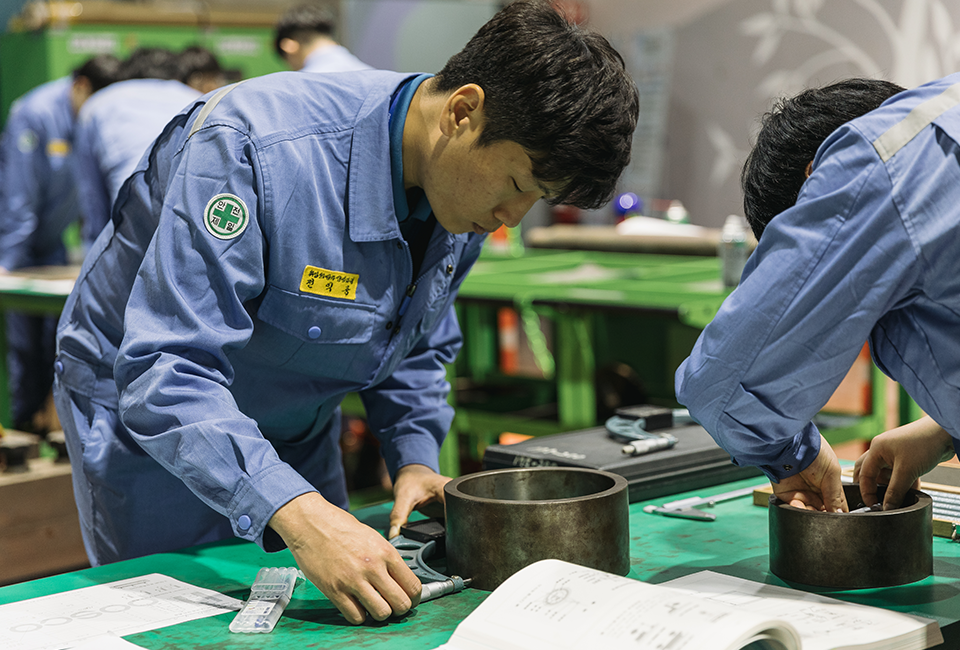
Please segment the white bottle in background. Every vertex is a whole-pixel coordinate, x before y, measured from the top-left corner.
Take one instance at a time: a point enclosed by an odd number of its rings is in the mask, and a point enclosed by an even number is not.
[[[720,260],[723,283],[725,287],[734,287],[738,285],[741,276],[748,256],[747,238],[748,234],[746,220],[741,216],[733,214],[728,216],[721,231],[721,238],[718,251],[718,256]]]
[[[681,201],[677,200],[671,200],[665,214],[666,220],[672,223],[682,224],[686,224],[690,222],[689,217],[689,213]]]

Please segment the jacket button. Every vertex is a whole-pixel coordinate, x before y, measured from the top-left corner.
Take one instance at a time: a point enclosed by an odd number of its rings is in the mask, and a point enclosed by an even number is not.
[[[452,274],[454,270],[454,266],[451,264],[452,265],[447,265],[446,269],[446,273],[448,274]]]
[[[251,518],[245,514],[239,517],[237,521],[237,526],[241,531],[245,531],[249,530],[252,524]]]
[[[62,361],[58,360],[56,360],[54,366],[55,372],[58,374],[62,374],[64,369],[64,367]]]
[[[308,331],[307,334],[310,339],[316,339],[320,337],[322,331],[320,327],[316,326],[311,326]]]
[[[393,325],[393,323],[394,322],[390,321],[386,324],[386,329],[388,330],[392,329]]]
[[[793,465],[786,464],[782,466],[785,471],[791,471],[793,467],[791,466]]]

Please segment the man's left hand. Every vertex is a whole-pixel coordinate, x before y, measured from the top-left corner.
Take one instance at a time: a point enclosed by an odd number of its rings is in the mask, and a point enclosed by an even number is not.
[[[400,526],[406,523],[412,511],[433,502],[444,503],[444,497],[443,486],[452,479],[438,474],[426,466],[417,464],[411,464],[398,469],[394,483],[394,504],[390,517],[390,525],[387,538],[391,539],[400,534]]]
[[[781,500],[795,507],[833,512],[847,512],[848,508],[841,482],[841,472],[838,459],[829,444],[821,437],[821,446],[817,457],[810,465],[798,474],[781,479],[779,483],[773,483],[773,491]]]

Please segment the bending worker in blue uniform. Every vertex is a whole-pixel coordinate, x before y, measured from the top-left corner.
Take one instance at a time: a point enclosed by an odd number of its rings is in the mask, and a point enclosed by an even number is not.
[[[87,552],[95,564],[236,536],[275,550],[288,546],[300,567],[351,623],[401,614],[419,601],[420,583],[383,536],[350,516],[339,449],[339,403],[348,392],[359,392],[395,486],[390,536],[416,507],[443,497],[437,453],[452,421],[444,365],[453,361],[462,341],[452,302],[486,235],[502,224],[514,227],[538,199],[595,207],[607,202],[628,159],[639,99],[620,57],[603,38],[570,25],[546,2],[522,0],[502,9],[435,77],[379,71],[316,75],[287,72],[252,79],[201,98],[170,122],[120,191],[110,222],[90,253],[60,321],[56,395],[74,469],[75,488]]]
[[[115,56],[103,55],[88,60],[70,75],[38,86],[13,103],[0,143],[0,274],[30,266],[67,264],[67,254],[63,241],[64,231],[80,217],[71,162],[76,113],[91,94],[115,80],[119,64]],[[14,428],[31,430],[33,417],[42,407],[49,394],[53,379],[56,318],[8,312],[6,319],[9,353],[9,378],[12,389]]]
[[[783,159],[805,130],[805,123],[790,113],[775,129],[766,124],[744,173],[745,207],[757,233],[760,243],[748,262],[740,284],[702,334],[689,358],[677,369],[677,397],[739,464],[758,465],[774,483],[774,490],[783,500],[814,509],[846,510],[837,458],[811,421],[836,388],[867,339],[877,366],[905,388],[929,417],[877,436],[854,470],[867,506],[877,502],[877,483],[889,482],[883,508],[899,507],[905,491],[938,462],[953,455],[960,426],[960,257],[955,250],[960,228],[960,75],[953,75],[895,95],[876,109],[841,126],[825,139],[807,163],[794,159],[794,174],[809,165],[799,196],[779,214],[763,214],[768,195],[777,193],[777,175],[765,176],[759,160]],[[781,128],[783,140],[763,136]],[[812,108],[824,115],[828,102]]]
[[[276,52],[292,70],[323,73],[362,70],[371,68],[334,39],[335,21],[332,12],[327,8],[312,4],[293,6],[281,16],[276,25],[274,43]]]
[[[93,241],[110,218],[110,211],[122,184],[134,169],[145,151],[171,118],[201,94],[178,79],[189,75],[182,67],[179,55],[165,48],[140,48],[132,53],[123,64],[120,72],[122,79],[92,96],[79,112],[76,137],[75,173],[84,220],[84,240]]]

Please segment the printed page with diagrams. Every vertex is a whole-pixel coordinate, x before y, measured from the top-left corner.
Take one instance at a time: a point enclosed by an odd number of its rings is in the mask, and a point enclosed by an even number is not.
[[[556,560],[543,560],[523,569],[503,583],[459,626],[449,641],[437,650],[571,650],[589,647],[606,649],[693,650],[712,648],[719,650],[741,650],[748,647],[766,650],[801,650],[799,635],[789,624],[745,611],[717,601],[703,600],[685,593]]]
[[[597,646],[609,650],[701,650],[705,648],[724,650],[922,650],[943,642],[937,621],[705,571],[659,585],[654,585],[557,560],[544,560],[524,568],[501,585],[460,624],[448,642],[436,650],[570,650]]]

